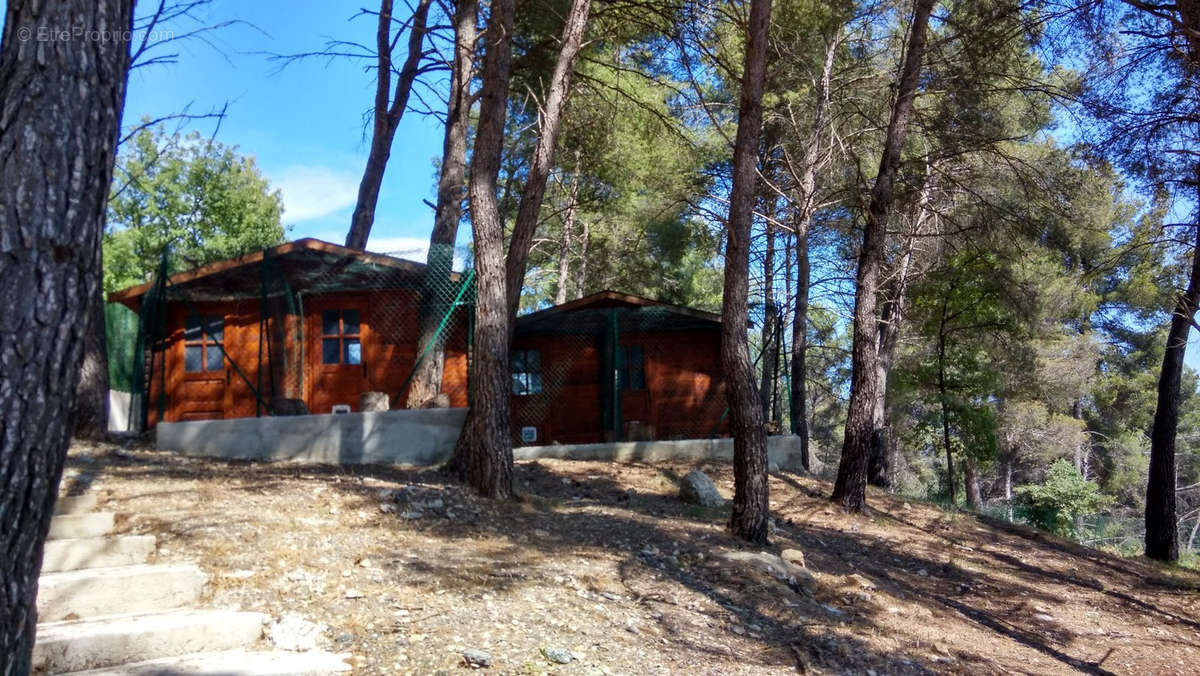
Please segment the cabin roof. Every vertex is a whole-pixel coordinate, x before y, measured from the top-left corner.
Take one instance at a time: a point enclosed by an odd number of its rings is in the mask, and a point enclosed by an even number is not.
[[[426,268],[424,264],[392,256],[353,249],[312,238],[305,238],[234,258],[214,262],[171,275],[168,279],[168,289],[193,301],[220,301],[259,297],[266,285],[277,286],[276,282],[282,278],[293,291],[309,293],[412,286]],[[152,289],[154,282],[150,281],[108,294],[108,300],[136,308],[143,296]],[[264,258],[269,266],[264,271]]]
[[[705,329],[712,330],[719,329],[721,318],[716,314],[635,295],[608,290],[600,292],[518,317],[516,323],[516,334],[521,335],[546,334],[597,334],[611,327],[612,315],[616,315],[619,332],[639,332],[669,330]]]

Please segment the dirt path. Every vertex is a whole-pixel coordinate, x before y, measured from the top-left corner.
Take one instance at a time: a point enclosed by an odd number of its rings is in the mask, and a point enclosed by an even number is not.
[[[634,465],[560,461],[517,463],[522,502],[497,504],[475,498],[433,471],[208,461],[102,446],[74,447],[64,486],[90,484],[109,509],[137,515],[119,525],[124,531],[159,535],[159,560],[197,560],[214,578],[213,603],[281,615],[292,610],[326,624],[330,649],[355,653],[359,673],[426,673],[464,669],[463,650],[488,652],[494,673],[633,674],[653,673],[1061,673],[1180,674],[1200,672],[1200,576],[1108,555],[1042,534],[872,493],[872,516],[846,516],[827,502],[828,484],[791,474],[777,474],[770,483],[776,528],[769,551],[801,550],[813,579],[790,585],[768,570],[730,562],[720,554],[740,547],[722,530],[729,508],[703,509],[675,500],[677,478],[693,467],[678,464]],[[730,497],[730,467],[710,463],[702,466]],[[542,650],[570,652],[569,664],[552,663]]]

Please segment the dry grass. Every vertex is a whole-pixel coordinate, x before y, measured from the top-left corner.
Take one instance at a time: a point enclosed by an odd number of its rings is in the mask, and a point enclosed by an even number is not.
[[[731,567],[716,554],[740,546],[723,532],[728,509],[698,509],[675,500],[676,480],[693,467],[681,464],[635,465],[561,461],[517,463],[520,501],[499,504],[479,499],[433,471],[376,467],[342,468],[197,460],[149,451],[79,446],[71,452],[69,486],[99,491],[107,508],[126,514],[122,529],[159,535],[159,560],[198,562],[212,577],[210,604],[272,613],[297,612],[327,625],[330,648],[354,653],[359,673],[426,673],[462,669],[462,649],[481,649],[493,655],[495,673],[972,673],[1195,673],[1200,655],[1200,578],[1191,573],[1114,557],[1039,533],[873,493],[871,516],[846,516],[826,500],[828,484],[792,474],[777,474],[770,480],[776,527],[770,550],[801,549],[815,582],[796,591],[761,571]],[[539,653],[544,647],[571,649],[578,658],[569,665],[553,665]],[[732,478],[727,465],[703,465],[728,497]],[[416,518],[405,518],[415,505],[439,501]],[[384,493],[402,490],[399,501]]]

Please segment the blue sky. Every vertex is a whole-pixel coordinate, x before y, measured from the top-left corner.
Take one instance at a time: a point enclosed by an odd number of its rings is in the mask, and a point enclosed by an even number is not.
[[[254,157],[265,176],[282,191],[290,238],[316,237],[337,243],[344,241],[369,145],[364,119],[374,97],[374,75],[363,70],[365,62],[319,59],[293,63],[282,70],[260,52],[295,53],[320,49],[329,38],[371,42],[374,35],[373,17],[363,16],[350,20],[361,4],[298,0],[289,3],[217,0],[197,14],[206,25],[236,18],[254,26],[234,25],[208,35],[216,48],[199,41],[165,45],[165,51],[180,51],[177,64],[152,65],[132,71],[124,116],[127,126],[144,116],[159,117],[190,107],[192,112],[203,112],[230,103],[216,139]],[[420,259],[432,225],[432,210],[422,200],[434,200],[434,158],[441,154],[441,123],[409,112],[398,129],[385,176],[369,247],[375,251],[404,252]],[[213,133],[212,121],[199,121],[194,127],[207,135]],[[177,34],[188,24],[176,24]]]

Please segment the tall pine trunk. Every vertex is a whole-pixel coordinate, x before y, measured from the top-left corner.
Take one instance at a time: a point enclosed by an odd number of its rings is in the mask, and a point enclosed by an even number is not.
[[[790,378],[790,415],[793,434],[799,436],[801,461],[804,471],[811,471],[807,397],[807,315],[809,304],[811,266],[809,255],[809,238],[813,216],[816,209],[817,173],[826,161],[821,152],[822,135],[825,129],[831,92],[832,73],[840,38],[840,32],[827,45],[821,76],[819,80],[813,130],[804,158],[804,167],[798,180],[799,200],[793,219],[797,268],[796,306],[792,327],[792,362]]]
[[[878,334],[877,389],[873,410],[873,426],[872,447],[868,467],[868,481],[873,485],[887,489],[891,484],[892,466],[890,433],[887,416],[887,399],[888,383],[904,316],[904,306],[915,243],[927,218],[932,189],[932,165],[927,163],[925,184],[923,185],[912,227],[905,241],[881,310]]]
[[[860,511],[865,507],[867,472],[874,427],[873,410],[878,387],[877,364],[877,337],[878,325],[877,298],[887,224],[893,204],[895,182],[901,162],[901,153],[911,118],[925,50],[928,21],[935,0],[915,0],[912,23],[884,144],[878,175],[872,190],[858,263],[853,328],[851,389],[842,454],[832,498],[848,511]]]
[[[564,304],[568,299],[568,293],[570,264],[570,253],[574,234],[578,197],[580,173],[580,154],[578,149],[575,153],[575,164],[568,193],[568,201],[560,235],[559,252],[557,266],[555,304]]]
[[[367,162],[362,177],[346,243],[347,248],[365,249],[373,225],[379,193],[397,128],[404,114],[413,84],[419,72],[431,0],[419,0],[411,21],[407,55],[398,77],[394,96],[391,91],[392,61],[391,27],[393,20],[393,0],[381,0],[377,26],[376,45],[376,90],[373,111],[372,139]]]
[[[133,0],[65,0],[57,2],[9,2],[0,47],[0,101],[4,107],[0,124],[0,512],[3,516],[0,546],[0,674],[29,674],[37,615],[35,601],[44,540],[48,532],[72,428],[70,414],[75,398],[80,362],[95,305],[100,302],[101,241],[130,58],[128,41],[104,39],[76,39],[48,42],[30,38],[30,34],[124,34],[132,29]]]
[[[733,160],[733,180],[731,190],[723,292],[721,350],[734,444],[735,494],[729,527],[733,535],[754,543],[765,544],[768,536],[769,505],[766,438],[761,403],[754,380],[754,368],[750,358],[747,333],[749,276],[749,249],[758,171],[756,166],[763,113],[762,106],[771,0],[751,0]]]
[[[774,394],[778,375],[779,339],[779,322],[777,306],[774,299],[775,237],[773,224],[768,220],[766,227],[766,248],[763,267],[764,279],[764,317],[761,334],[761,343],[762,347],[761,364],[760,396],[762,403],[763,419],[770,421],[775,402]],[[763,212],[773,217],[772,209],[765,208]]]
[[[439,394],[443,377],[445,337],[436,335],[443,316],[452,310],[453,293],[450,281],[456,240],[461,219],[466,172],[466,152],[469,121],[469,101],[478,8],[478,0],[458,0],[455,10],[455,54],[451,69],[451,85],[444,136],[441,172],[438,185],[434,229],[431,235],[419,319],[419,349],[432,346],[418,367],[409,388],[406,408],[415,408],[425,405]]]
[[[469,484],[485,497],[506,498],[511,495],[513,464],[509,417],[511,389],[508,348],[509,339],[503,240],[504,225],[497,200],[497,184],[500,165],[511,71],[511,39],[514,20],[514,0],[493,0],[486,35],[487,43],[480,95],[480,109],[468,189],[472,220],[477,294],[474,345],[473,399],[450,465],[451,469],[465,476]]]
[[[1176,469],[1175,448],[1179,414],[1180,386],[1187,341],[1200,300],[1200,222],[1195,227],[1191,270],[1186,291],[1178,296],[1172,317],[1158,383],[1157,402],[1151,432],[1151,447],[1147,486],[1145,516],[1145,553],[1148,558],[1171,562],[1178,560],[1178,544],[1176,502]],[[1200,193],[1200,166],[1197,170],[1197,188]]]
[[[524,280],[529,252],[537,227],[563,116],[569,99],[571,78],[582,44],[583,36],[589,17],[591,0],[573,0],[564,24],[559,53],[538,121],[538,139],[523,187],[506,259],[507,289],[510,322],[515,321]]]

